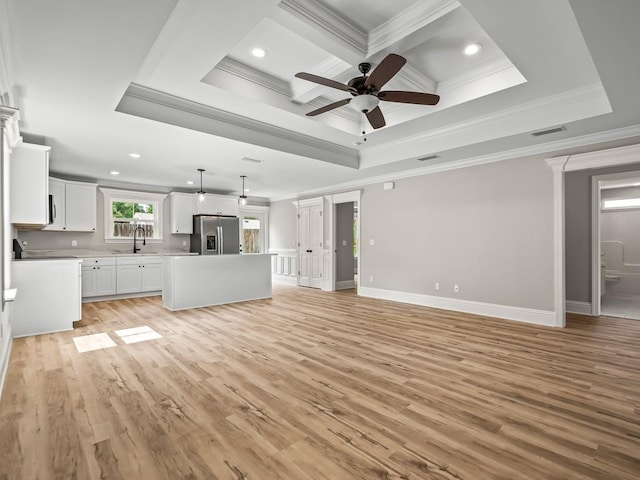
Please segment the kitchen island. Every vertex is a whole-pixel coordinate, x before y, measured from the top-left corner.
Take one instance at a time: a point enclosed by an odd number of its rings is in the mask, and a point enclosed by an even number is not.
[[[163,257],[162,286],[163,305],[170,310],[177,310],[268,298],[272,297],[271,260],[272,254],[232,254],[228,255],[168,256]]]

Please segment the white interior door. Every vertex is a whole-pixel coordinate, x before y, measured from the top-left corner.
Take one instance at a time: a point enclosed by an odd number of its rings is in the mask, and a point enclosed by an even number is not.
[[[311,250],[310,257],[310,286],[314,288],[322,288],[323,277],[323,228],[322,205],[309,207],[309,249]]]
[[[316,288],[322,288],[323,274],[323,228],[322,205],[311,205],[309,206],[301,206],[298,211],[299,223],[299,254],[300,262],[299,285],[302,286]]]
[[[310,245],[309,234],[310,230],[309,225],[310,224],[309,207],[300,207],[298,212],[299,230],[299,253],[300,261],[299,286],[310,287],[311,285],[310,267],[312,251],[309,246]]]

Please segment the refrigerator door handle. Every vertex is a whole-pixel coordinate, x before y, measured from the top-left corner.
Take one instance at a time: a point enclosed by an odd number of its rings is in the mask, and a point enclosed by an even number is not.
[[[219,252],[221,255],[224,254],[224,228],[221,226],[219,226],[219,233],[220,239],[219,243],[220,247],[220,252]]]

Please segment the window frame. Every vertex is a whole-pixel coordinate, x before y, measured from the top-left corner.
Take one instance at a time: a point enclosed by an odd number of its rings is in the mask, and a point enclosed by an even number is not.
[[[131,243],[132,237],[115,237],[112,235],[114,223],[112,205],[113,201],[136,203],[151,203],[154,207],[154,232],[156,236],[145,240],[150,243],[163,243],[163,216],[164,218],[163,204],[167,194],[152,193],[136,191],[113,189],[100,187],[104,201],[104,239],[105,243]]]

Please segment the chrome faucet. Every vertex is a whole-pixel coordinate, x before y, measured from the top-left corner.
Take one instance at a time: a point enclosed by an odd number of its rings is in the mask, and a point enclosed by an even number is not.
[[[141,249],[136,247],[137,232],[140,228],[141,229],[143,238],[143,245],[146,245],[146,232],[143,226],[139,225],[134,226],[133,237],[133,254],[137,253]]]

